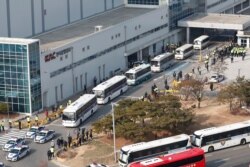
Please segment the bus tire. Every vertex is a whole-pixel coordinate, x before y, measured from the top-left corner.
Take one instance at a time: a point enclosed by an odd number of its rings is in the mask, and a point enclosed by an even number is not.
[[[213,152],[214,151],[214,147],[212,146],[211,145],[208,149],[208,152]]]
[[[243,145],[247,144],[246,143],[246,139],[241,139],[241,140],[240,144]]]

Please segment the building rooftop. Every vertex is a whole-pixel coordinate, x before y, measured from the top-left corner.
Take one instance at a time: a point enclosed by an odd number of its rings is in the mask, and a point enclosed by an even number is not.
[[[97,26],[101,25],[103,30],[104,29],[105,29],[112,26],[146,13],[155,9],[138,8],[134,8],[122,7],[117,9],[92,17],[91,18],[79,21],[73,24],[56,29],[53,31],[39,35],[34,37],[40,39],[41,49],[44,50],[48,50],[56,48],[77,40],[83,37],[93,33],[95,32],[95,26]]]
[[[217,14],[211,13],[207,14],[203,13],[198,13],[190,16],[179,21],[178,22],[178,26],[182,27],[186,27],[205,28],[223,29],[238,30],[243,30],[247,27],[250,26],[250,16],[248,15],[244,15],[224,14]]]
[[[0,43],[14,44],[18,44],[25,45],[39,41],[38,39],[31,39],[17,38],[0,37]]]

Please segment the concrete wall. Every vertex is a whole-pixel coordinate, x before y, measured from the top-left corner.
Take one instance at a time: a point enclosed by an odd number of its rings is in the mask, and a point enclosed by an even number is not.
[[[7,38],[8,34],[8,24],[7,19],[8,21],[7,14],[7,6],[6,1],[0,1],[0,36],[6,36]]]
[[[93,16],[120,6],[124,4],[123,0],[23,0],[19,1],[15,0],[0,0],[0,37],[29,37],[34,36],[39,34],[74,22],[88,17]]]
[[[232,8],[232,7],[245,1],[246,0],[228,0],[224,1],[218,0],[207,0],[206,3],[207,3],[207,7],[212,5],[215,4],[217,5],[210,7],[212,8],[207,8],[207,12],[210,13],[218,13],[223,12],[228,9]]]

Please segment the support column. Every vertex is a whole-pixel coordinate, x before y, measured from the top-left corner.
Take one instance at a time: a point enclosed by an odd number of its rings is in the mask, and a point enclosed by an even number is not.
[[[140,49],[137,53],[137,59],[138,61],[142,61],[142,49]]]
[[[190,28],[188,26],[186,29],[186,41],[188,45],[190,42]]]
[[[247,42],[247,43],[246,47],[249,48],[250,48],[249,44],[250,46],[250,41],[249,37],[246,38]]]
[[[240,47],[241,45],[241,38],[239,36],[237,39],[237,43]]]

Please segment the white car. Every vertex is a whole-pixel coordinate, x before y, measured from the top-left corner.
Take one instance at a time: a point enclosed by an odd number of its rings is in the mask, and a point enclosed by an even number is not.
[[[53,130],[43,130],[38,133],[37,134],[34,139],[34,142],[39,143],[45,143],[50,140],[54,138],[55,134],[55,131]]]
[[[4,163],[2,162],[0,162],[0,167],[5,167]]]
[[[208,79],[208,83],[218,83],[224,80],[224,75],[220,74],[212,74],[209,80]]]
[[[37,127],[39,126],[33,126],[29,129],[30,130],[26,132],[25,138],[32,139],[34,139],[37,133],[38,133],[44,129],[46,127],[42,126]]]
[[[27,145],[23,145],[19,147],[15,147],[12,149],[11,150],[6,157],[6,160],[11,161],[17,161],[22,158],[26,156],[30,151],[29,146]]]
[[[2,149],[4,150],[2,151],[11,151],[11,149],[17,146],[20,146],[25,144],[25,140],[22,138],[13,137],[9,139],[6,143],[6,145],[5,143]]]

